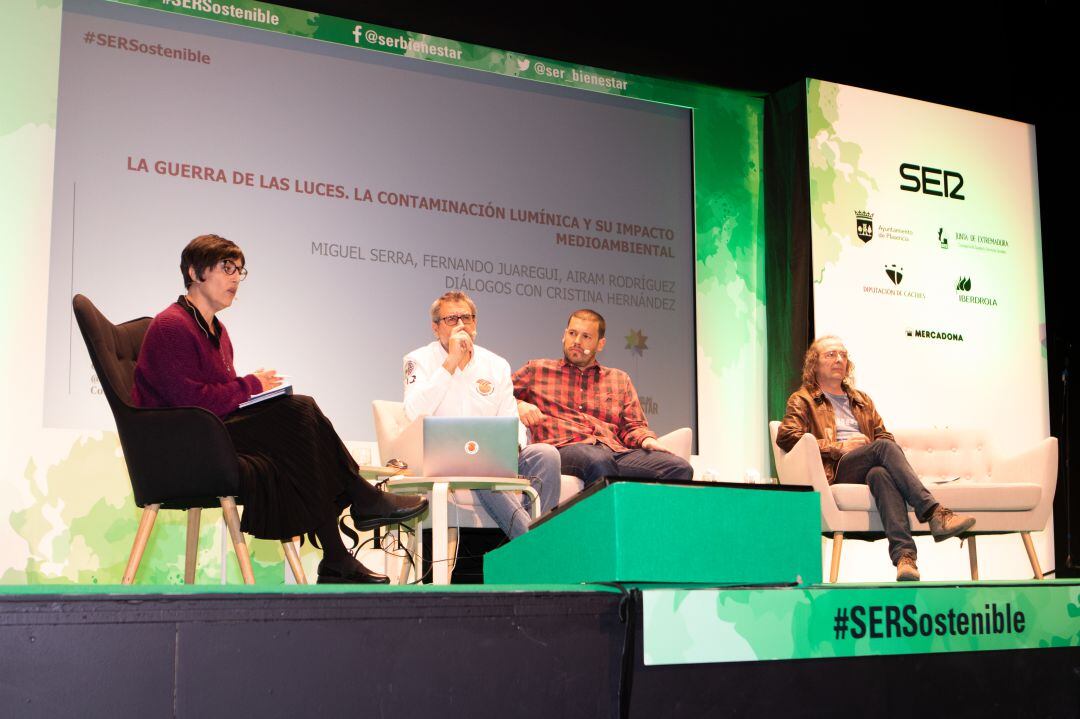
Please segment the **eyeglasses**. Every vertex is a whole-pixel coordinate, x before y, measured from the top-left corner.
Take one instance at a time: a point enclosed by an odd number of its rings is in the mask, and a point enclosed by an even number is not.
[[[848,353],[845,351],[837,351],[829,351],[822,354],[825,359],[831,361],[837,359],[838,357],[846,361],[848,357]]]
[[[230,259],[221,260],[221,266],[224,273],[229,276],[239,272],[241,281],[245,280],[248,274],[248,270],[242,266],[238,266]]]
[[[449,315],[440,318],[440,321],[447,326],[450,327],[457,325],[459,321],[467,325],[472,325],[475,321],[476,314],[459,314],[455,315]]]

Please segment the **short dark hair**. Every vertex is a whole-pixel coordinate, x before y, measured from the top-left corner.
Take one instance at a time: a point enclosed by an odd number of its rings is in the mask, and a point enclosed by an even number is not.
[[[598,322],[598,339],[604,339],[606,331],[606,322],[603,316],[594,310],[582,308],[575,311],[568,317],[567,325],[569,325],[571,319],[575,318],[585,320]]]
[[[213,267],[219,262],[226,259],[232,260],[241,266],[245,265],[245,257],[238,245],[216,234],[205,234],[197,237],[190,241],[181,254],[180,268],[184,281],[185,289],[189,288],[193,281],[189,273],[189,268],[194,268],[196,277],[202,282],[205,272]]]

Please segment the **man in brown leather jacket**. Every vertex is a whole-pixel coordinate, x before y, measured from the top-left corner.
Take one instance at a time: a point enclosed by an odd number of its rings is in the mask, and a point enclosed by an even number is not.
[[[889,553],[900,581],[919,580],[915,545],[911,535],[907,507],[911,505],[920,521],[927,522],[936,541],[941,541],[969,530],[975,523],[974,518],[957,515],[937,502],[919,479],[891,434],[886,429],[869,396],[853,387],[853,363],[840,339],[832,335],[815,339],[805,355],[801,388],[789,397],[784,418],[777,436],[777,445],[789,452],[803,435],[808,433],[816,437],[828,483],[866,483],[874,498],[889,545]]]

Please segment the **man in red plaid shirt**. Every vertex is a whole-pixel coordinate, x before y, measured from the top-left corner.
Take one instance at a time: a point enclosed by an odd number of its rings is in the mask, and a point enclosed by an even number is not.
[[[605,319],[595,311],[583,309],[571,314],[563,338],[563,359],[531,360],[512,376],[520,419],[532,432],[532,441],[555,445],[560,451],[563,473],[581,478],[586,487],[604,477],[639,477],[655,479],[691,479],[693,472],[688,462],[670,452],[650,429],[630,378],[624,371],[599,365],[596,357],[605,347]]]

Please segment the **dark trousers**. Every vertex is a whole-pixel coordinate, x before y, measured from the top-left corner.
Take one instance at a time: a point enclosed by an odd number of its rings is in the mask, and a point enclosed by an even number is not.
[[[631,477],[663,480],[672,479],[690,480],[693,476],[693,469],[687,461],[673,454],[661,451],[637,449],[615,452],[604,445],[579,443],[559,447],[562,464],[562,473],[582,478],[586,488],[603,477]]]
[[[867,484],[876,504],[889,545],[889,553],[894,566],[904,552],[916,555],[916,547],[912,538],[908,517],[907,506],[911,505],[920,521],[926,521],[938,504],[920,480],[908,462],[901,448],[891,440],[879,439],[843,455],[836,469],[834,483],[846,483]]]

